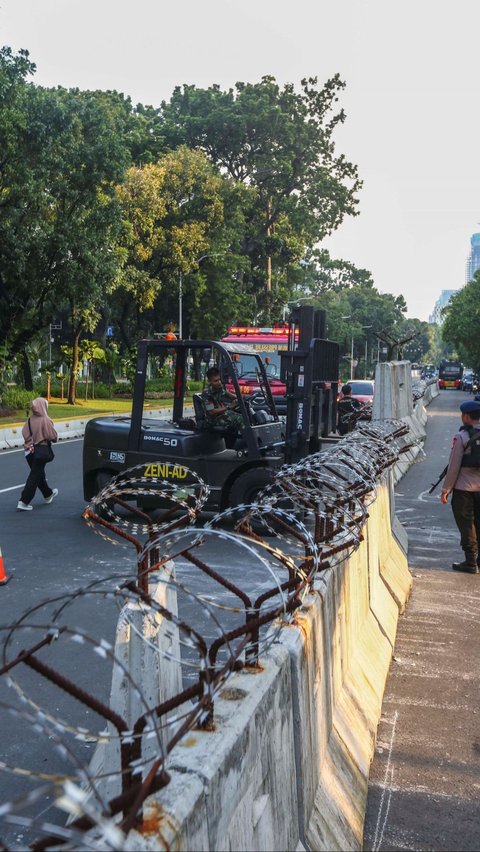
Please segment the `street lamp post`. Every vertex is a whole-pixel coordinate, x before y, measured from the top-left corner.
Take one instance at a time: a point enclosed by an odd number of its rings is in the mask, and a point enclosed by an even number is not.
[[[367,377],[367,364],[368,342],[368,335],[366,335],[365,338],[365,353],[364,374],[364,379],[368,378]],[[367,329],[372,328],[372,325],[366,325],[361,327],[363,328],[361,329]]]
[[[179,321],[178,325],[179,331],[179,340],[183,339],[183,279],[182,274],[180,271],[179,280],[179,294],[178,305]]]
[[[354,340],[355,334],[352,332],[351,341],[350,368],[350,380],[354,380],[354,368],[357,364],[354,364]],[[366,337],[365,342],[365,356],[364,379],[367,375],[367,367],[368,337]],[[372,328],[372,324],[360,326],[363,329],[367,329]],[[341,319],[344,320],[351,319],[351,314],[346,316],[342,316]]]
[[[286,320],[286,313],[290,305],[298,305],[301,301],[312,300],[314,297],[310,295],[310,296],[299,297],[295,299],[291,300],[284,304],[282,314],[283,312],[283,322],[287,321]]]

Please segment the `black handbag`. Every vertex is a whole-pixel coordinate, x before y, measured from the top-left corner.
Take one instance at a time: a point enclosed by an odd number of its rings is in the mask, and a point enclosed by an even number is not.
[[[45,443],[41,443],[35,444],[33,446],[34,457],[38,459],[39,461],[47,463],[51,462],[55,457],[52,447],[50,442]],[[28,418],[28,425],[31,437],[32,433],[30,422],[30,418]]]
[[[48,463],[54,460],[54,453],[50,443],[46,444],[38,444],[34,445],[34,458],[36,458],[40,461]]]

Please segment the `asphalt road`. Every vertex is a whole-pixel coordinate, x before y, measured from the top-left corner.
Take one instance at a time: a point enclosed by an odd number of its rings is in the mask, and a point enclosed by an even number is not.
[[[100,578],[130,572],[135,565],[135,551],[113,546],[94,533],[80,517],[84,507],[81,478],[82,439],[59,443],[55,448],[56,458],[47,468],[50,484],[59,489],[59,496],[50,504],[45,504],[40,493],[35,496],[31,513],[18,511],[16,507],[28,470],[22,450],[4,451],[0,454],[0,543],[6,572],[11,578],[7,585],[0,587],[0,628],[13,623],[27,610],[45,601],[58,601],[40,606],[28,621],[37,624],[50,624],[55,606],[59,605],[63,596]],[[60,756],[47,734],[34,730],[30,724],[7,711],[5,705],[23,707],[19,697],[3,676],[0,680],[0,711],[2,718],[2,745],[0,759],[12,766],[41,773],[69,773],[73,761]],[[78,685],[91,691],[101,700],[108,702],[112,672],[91,648],[84,649],[72,642],[65,642],[57,647],[42,653],[44,661],[57,666]],[[25,667],[15,668],[15,679],[31,698],[55,717],[95,731],[104,727],[103,721],[92,712]],[[102,596],[76,599],[71,618],[72,625],[95,637],[113,641],[117,607]],[[0,772],[0,802],[11,800],[41,786],[43,782]],[[11,849],[23,849],[38,832],[31,834],[27,828],[7,827],[0,821],[0,839]],[[20,649],[33,645],[43,631],[22,629],[14,635],[7,654],[10,660]],[[74,755],[87,764],[94,746],[71,739]],[[49,795],[46,791],[39,805],[28,811],[43,815],[43,819],[59,819],[51,812]],[[1,629],[0,639],[2,646],[8,631]]]

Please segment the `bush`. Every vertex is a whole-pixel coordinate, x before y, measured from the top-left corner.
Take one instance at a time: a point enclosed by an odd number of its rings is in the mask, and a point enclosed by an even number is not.
[[[43,379],[38,382],[34,383],[35,392],[35,396],[47,396],[47,383],[46,379]],[[51,381],[50,390],[50,396],[61,398],[61,383],[55,379]],[[66,395],[68,390],[68,383],[67,378],[65,378],[64,385],[64,395]]]
[[[19,410],[23,409],[26,413],[29,410],[31,402],[39,394],[35,391],[26,391],[24,388],[10,387],[5,390],[2,396],[2,405],[4,409]]]
[[[173,378],[170,374],[170,376],[147,380],[145,386],[145,390],[148,392],[168,392],[173,393]]]
[[[94,387],[94,395],[95,399],[110,399],[113,393],[114,389],[107,384],[98,382]],[[92,386],[93,385],[89,384],[89,398],[92,399]]]
[[[145,399],[149,400],[156,399],[171,399],[173,394],[172,391],[149,391],[145,393]]]

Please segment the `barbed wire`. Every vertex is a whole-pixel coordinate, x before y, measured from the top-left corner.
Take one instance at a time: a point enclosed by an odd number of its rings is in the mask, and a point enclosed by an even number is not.
[[[332,447],[281,468],[252,504],[236,506],[216,514],[200,527],[199,518],[210,492],[199,476],[183,466],[181,483],[161,477],[162,465],[139,465],[118,475],[90,502],[83,515],[88,525],[109,542],[132,548],[132,570],[122,571],[36,604],[10,624],[0,625],[2,648],[0,672],[16,700],[0,704],[30,736],[41,735],[57,753],[58,763],[48,771],[26,755],[23,764],[4,760],[0,769],[37,786],[0,807],[0,821],[27,829],[37,849],[123,849],[130,829],[141,824],[145,798],[168,783],[167,757],[189,730],[215,727],[215,697],[233,672],[258,666],[285,624],[295,623],[295,614],[323,570],[333,570],[361,544],[369,506],[376,496],[379,478],[399,459],[408,438],[403,421],[360,421],[356,430]],[[105,620],[88,629],[72,626],[85,613],[102,612],[112,638],[104,637]],[[48,799],[49,820],[37,807]],[[60,692],[68,697],[57,710]]]

